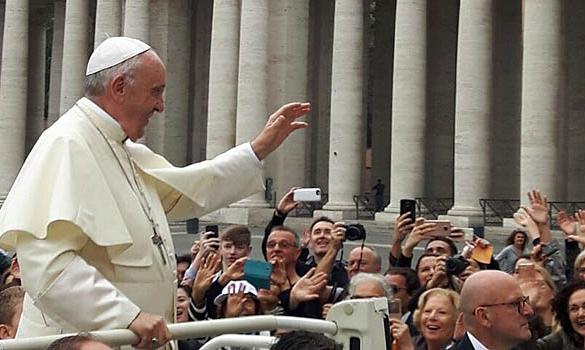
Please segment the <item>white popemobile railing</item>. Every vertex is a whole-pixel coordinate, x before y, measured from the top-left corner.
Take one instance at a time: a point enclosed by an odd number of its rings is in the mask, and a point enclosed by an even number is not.
[[[297,317],[281,316],[254,316],[204,321],[170,324],[169,328],[173,339],[183,339],[216,336],[201,348],[207,350],[218,349],[223,346],[234,346],[269,347],[274,341],[275,337],[259,336],[246,336],[232,333],[248,333],[265,330],[303,330],[326,334],[338,342],[344,345],[343,349],[352,350],[387,350],[388,326],[385,319],[388,314],[388,304],[386,298],[372,298],[374,299],[349,300],[333,305],[329,312],[327,320],[320,320]],[[43,350],[55,340],[75,334],[61,334],[55,335],[20,339],[0,340],[0,350]],[[131,344],[137,342],[137,337],[131,330],[121,330],[96,331],[89,334],[113,346],[118,346]]]

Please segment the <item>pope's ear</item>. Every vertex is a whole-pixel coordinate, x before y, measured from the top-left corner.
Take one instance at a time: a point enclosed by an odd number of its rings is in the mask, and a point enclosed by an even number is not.
[[[127,90],[128,80],[123,74],[117,74],[112,78],[108,87],[110,90],[112,98],[117,102],[121,102],[122,101]]]

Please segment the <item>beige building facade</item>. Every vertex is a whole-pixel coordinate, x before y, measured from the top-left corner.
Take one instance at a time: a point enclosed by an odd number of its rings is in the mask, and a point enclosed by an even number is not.
[[[585,2],[576,0],[133,0],[0,0],[0,202],[11,186],[27,154],[44,128],[48,127],[82,95],[85,65],[93,48],[109,36],[127,35],[150,43],[167,65],[166,109],[151,121],[143,142],[178,166],[210,158],[257,135],[270,112],[288,101],[311,101],[310,127],[293,135],[281,148],[264,162],[269,194],[260,193],[208,216],[210,220],[247,223],[270,215],[272,202],[293,186],[320,187],[328,196],[328,203],[316,215],[324,214],[337,218],[354,218],[354,195],[369,191],[378,178],[382,179],[389,202],[375,220],[390,221],[397,215],[401,198],[452,198],[453,205],[445,216],[463,226],[481,225],[480,198],[524,200],[524,193],[536,187],[556,201],[585,201]]]

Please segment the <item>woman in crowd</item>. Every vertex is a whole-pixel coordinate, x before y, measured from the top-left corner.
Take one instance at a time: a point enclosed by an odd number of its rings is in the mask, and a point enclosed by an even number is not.
[[[514,230],[509,236],[506,241],[507,246],[502,249],[502,250],[495,258],[498,263],[501,270],[511,274],[514,272],[514,265],[518,258],[522,256],[524,252],[527,242],[527,236],[526,232],[519,230]]]
[[[192,321],[189,315],[189,310],[191,302],[191,289],[189,286],[181,285],[177,289],[176,312],[176,322],[179,323]],[[203,342],[198,340],[199,339],[191,338],[190,339],[178,340],[179,350],[198,350],[202,346]]]
[[[413,339],[416,350],[442,350],[447,348],[451,345],[459,312],[460,298],[458,294],[452,290],[439,288],[433,288],[422,294],[419,300],[418,307],[414,314],[414,323],[420,333],[421,334]]]
[[[561,326],[560,330],[537,341],[537,350],[551,350],[562,349],[567,350],[580,349],[584,349],[585,327],[585,281],[577,280],[564,287],[555,297],[552,304],[552,307]]]
[[[574,277],[572,277],[576,280],[580,280],[585,281],[585,250],[580,252],[577,256],[575,260],[574,267]]]

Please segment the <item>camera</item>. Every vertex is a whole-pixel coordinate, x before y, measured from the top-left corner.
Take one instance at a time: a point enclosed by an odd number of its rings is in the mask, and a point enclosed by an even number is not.
[[[365,240],[366,236],[366,231],[363,225],[359,224],[349,224],[351,225],[346,225],[344,226],[346,230],[345,235],[346,240],[352,241],[361,240]]]
[[[457,256],[449,257],[446,261],[446,265],[447,273],[448,275],[457,276],[463,272],[470,264],[469,263],[465,258],[460,255],[455,255]]]

